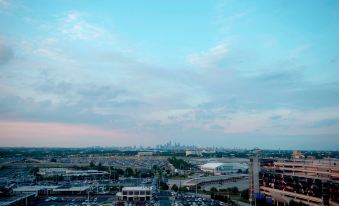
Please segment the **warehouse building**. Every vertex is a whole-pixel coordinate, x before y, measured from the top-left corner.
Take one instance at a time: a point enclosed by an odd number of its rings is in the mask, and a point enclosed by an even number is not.
[[[248,166],[246,164],[238,163],[207,163],[205,164],[200,166],[200,169],[205,172],[210,174],[217,175],[231,174],[238,173],[239,171],[243,172],[248,169]]]

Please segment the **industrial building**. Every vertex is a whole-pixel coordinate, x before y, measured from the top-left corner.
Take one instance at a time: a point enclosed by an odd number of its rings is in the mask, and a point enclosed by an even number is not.
[[[88,192],[90,188],[90,185],[64,185],[58,186],[52,185],[54,186],[44,185],[36,185],[32,186],[21,186],[13,189],[14,194],[33,193],[37,195],[41,195],[60,194],[87,194],[87,190]]]
[[[140,186],[136,187],[126,187],[122,188],[122,192],[116,195],[119,196],[119,199],[125,201],[147,201],[151,200],[151,188],[149,187]]]
[[[95,177],[104,175],[109,174],[105,171],[91,170],[76,170],[65,168],[40,168],[38,173],[37,174],[45,177],[62,176],[67,178],[78,177]]]
[[[205,172],[208,173],[215,175],[220,175],[236,173],[240,171],[244,171],[249,168],[248,167],[247,164],[237,163],[207,163],[205,164],[200,166],[200,169]]]
[[[285,159],[260,159],[256,157],[250,160],[249,177],[250,199],[253,203],[257,199],[265,199],[268,205],[270,203],[278,205],[284,205],[289,204],[292,200],[303,204],[304,205],[320,205],[339,206],[339,160],[337,159],[316,160],[298,159],[287,160]]]

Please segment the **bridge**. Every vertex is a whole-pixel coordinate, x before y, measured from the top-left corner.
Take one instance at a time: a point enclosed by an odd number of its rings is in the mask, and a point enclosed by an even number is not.
[[[202,186],[204,185],[215,184],[219,183],[222,184],[226,182],[233,182],[244,179],[248,178],[248,175],[246,174],[231,174],[227,175],[213,176],[201,177],[188,180],[183,183],[183,186],[191,187],[199,185]]]

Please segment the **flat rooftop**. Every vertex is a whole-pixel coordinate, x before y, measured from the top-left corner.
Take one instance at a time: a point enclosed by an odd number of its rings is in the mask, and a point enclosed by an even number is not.
[[[122,190],[125,191],[135,191],[140,190],[138,191],[142,190],[146,190],[144,191],[151,190],[151,188],[149,187],[139,186],[135,186],[137,187],[123,187]]]

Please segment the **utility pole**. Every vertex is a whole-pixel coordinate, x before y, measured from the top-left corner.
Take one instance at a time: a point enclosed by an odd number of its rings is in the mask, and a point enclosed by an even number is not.
[[[88,192],[88,200],[87,198],[88,201],[87,202],[89,203],[89,189]]]

